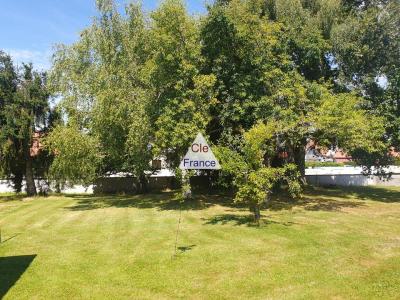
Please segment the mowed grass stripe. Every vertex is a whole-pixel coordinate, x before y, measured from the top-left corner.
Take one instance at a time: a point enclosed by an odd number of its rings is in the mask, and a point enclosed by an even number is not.
[[[14,227],[30,233],[18,236],[0,246],[0,256],[11,256],[36,253],[36,258],[8,293],[4,299],[246,299],[369,299],[373,298],[394,299],[399,294],[400,244],[400,232],[399,228],[400,206],[396,200],[400,190],[372,188],[369,200],[359,191],[313,190],[298,202],[274,203],[271,208],[262,212],[264,219],[260,228],[252,227],[247,210],[223,203],[217,204],[216,197],[201,196],[201,203],[196,199],[183,204],[181,229],[178,241],[178,255],[172,258],[179,208],[173,194],[104,197],[72,196],[49,199],[38,198],[28,202],[13,201],[0,204],[0,215],[8,221],[14,220]],[[17,205],[12,209],[3,209],[2,205]],[[34,229],[28,230],[29,224],[33,224]]]
[[[30,199],[21,203],[21,209],[14,209],[8,214],[0,214],[0,225],[5,236],[11,236],[18,235],[30,237],[35,230],[39,230],[48,220],[50,218],[57,218],[57,208],[61,205],[60,201],[53,201],[49,199]]]

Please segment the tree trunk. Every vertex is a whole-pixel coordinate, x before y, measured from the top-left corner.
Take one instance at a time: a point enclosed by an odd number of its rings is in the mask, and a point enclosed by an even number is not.
[[[22,190],[22,186],[24,174],[23,172],[24,171],[20,172],[19,171],[15,173],[13,178],[10,180],[12,180],[13,188],[16,193],[20,193]]]
[[[61,192],[61,184],[57,181],[55,185],[55,192],[58,194],[62,193]]]
[[[260,217],[261,219],[260,206],[258,205],[254,205],[252,208],[252,213],[253,211],[255,223],[257,223],[257,225],[260,225]]]
[[[300,173],[300,179],[303,184],[306,184],[305,169],[305,146],[301,145],[294,148],[294,161],[297,166]]]
[[[32,158],[29,156],[28,155],[26,162],[26,170],[25,175],[26,185],[26,189],[28,196],[33,196],[37,195],[37,193],[34,178],[32,163]]]
[[[139,191],[140,193],[144,193],[144,194],[148,192],[148,180],[145,174],[141,174],[139,177]]]

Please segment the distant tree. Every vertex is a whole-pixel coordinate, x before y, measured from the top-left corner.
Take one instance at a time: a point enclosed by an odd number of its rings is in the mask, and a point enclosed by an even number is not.
[[[17,192],[21,191],[23,177],[25,177],[26,183],[26,190],[29,196],[37,194],[34,177],[39,174],[42,168],[47,165],[45,160],[40,160],[40,156],[47,155],[44,150],[38,153],[32,153],[32,146],[35,136],[35,132],[39,134],[45,132],[51,125],[52,114],[49,108],[49,94],[46,87],[46,74],[35,72],[31,64],[24,64],[20,73],[14,66],[10,57],[3,52],[0,52],[0,151],[0,168],[4,174],[10,177],[14,183],[14,187]]]

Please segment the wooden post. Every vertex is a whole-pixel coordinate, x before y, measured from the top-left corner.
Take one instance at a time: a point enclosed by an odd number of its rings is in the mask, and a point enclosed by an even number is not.
[[[182,172],[182,199],[185,200],[192,198],[192,193],[190,183],[190,173],[185,169],[183,169]]]

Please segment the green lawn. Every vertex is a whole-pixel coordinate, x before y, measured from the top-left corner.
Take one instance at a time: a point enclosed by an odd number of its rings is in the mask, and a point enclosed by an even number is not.
[[[172,193],[142,196],[53,196],[46,198],[23,198],[8,194],[0,196],[0,221],[3,242],[0,246],[0,299],[3,294],[7,299],[244,299],[400,299],[400,188],[310,189],[302,200],[293,202],[276,198],[270,208],[263,211],[263,224],[259,228],[253,226],[246,209],[232,206],[226,198],[215,196],[203,196],[183,205],[181,231],[178,242],[178,255],[173,259],[175,235],[179,213],[179,206]]]

